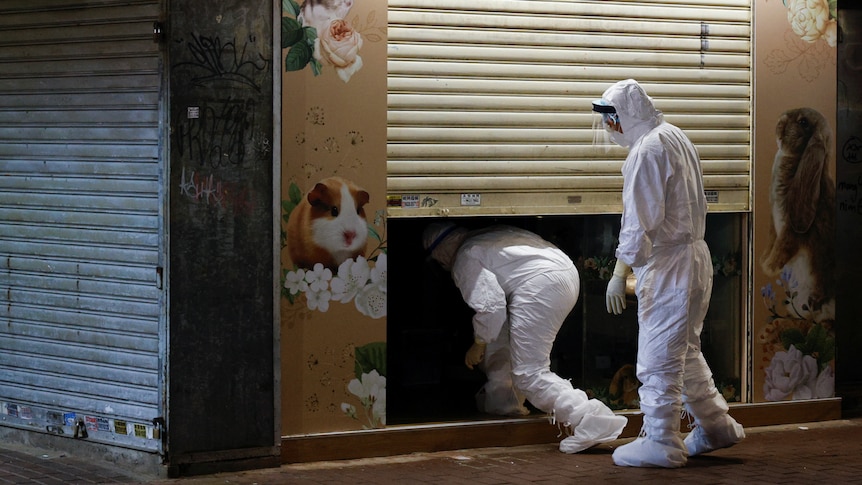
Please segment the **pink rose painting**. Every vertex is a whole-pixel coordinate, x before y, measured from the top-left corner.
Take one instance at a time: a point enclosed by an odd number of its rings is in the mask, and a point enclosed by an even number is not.
[[[309,65],[315,75],[320,75],[326,67],[331,67],[345,83],[363,67],[362,57],[358,54],[363,44],[363,35],[346,18],[355,0],[305,0],[301,6],[293,0],[283,0],[283,12],[286,16],[282,17],[282,49],[288,49],[285,58],[285,71],[299,71]]]
[[[342,19],[331,19],[327,23],[325,28],[318,32],[318,37],[315,41],[314,58],[320,62],[325,62],[334,67],[339,76],[344,82],[348,82],[351,76],[362,67],[362,58],[357,54],[362,45],[362,38],[359,33],[354,30]]]

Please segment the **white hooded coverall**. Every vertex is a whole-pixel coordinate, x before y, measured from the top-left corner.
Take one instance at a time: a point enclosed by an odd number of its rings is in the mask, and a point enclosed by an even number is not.
[[[561,451],[574,453],[599,443],[615,439],[626,425],[626,418],[615,414],[600,401],[588,398],[586,394],[550,370],[550,355],[557,333],[579,297],[579,278],[577,270],[569,257],[553,245],[532,232],[509,226],[497,226],[460,236],[462,240],[451,264],[452,276],[466,303],[474,310],[473,325],[475,339],[487,343],[489,356],[495,342],[508,334],[514,385],[537,409],[554,414],[556,421],[574,429],[573,435],[564,439],[560,446]],[[443,252],[447,252],[445,244],[441,244]],[[452,239],[457,240],[457,231]]]
[[[643,384],[639,391],[640,408],[644,415],[644,438],[657,441],[668,448],[656,456],[645,450],[635,450],[638,444],[626,451],[623,446],[615,451],[614,459],[619,465],[675,467],[685,465],[687,454],[695,454],[731,444],[723,434],[738,431],[727,422],[727,404],[714,385],[711,371],[701,352],[700,337],[711,296],[713,271],[710,252],[704,240],[707,206],[705,198],[700,161],[695,147],[680,129],[664,121],[662,115],[636,81],[626,80],[617,83],[605,91],[602,98],[615,108],[623,133],[611,133],[614,142],[630,149],[623,166],[623,211],[616,257],[632,267],[637,279],[636,290],[639,328],[637,360],[637,377]],[[720,428],[711,446],[686,449],[679,436],[680,414],[682,402],[706,432]]]

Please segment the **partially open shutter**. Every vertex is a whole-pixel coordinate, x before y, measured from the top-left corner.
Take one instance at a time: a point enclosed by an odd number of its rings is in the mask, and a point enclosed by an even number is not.
[[[706,188],[711,211],[748,211],[750,206],[750,0],[667,0],[615,1],[572,0],[543,1],[521,0],[389,0],[388,121],[388,191],[390,216],[608,213],[621,211],[622,165],[626,151],[616,146],[609,150],[594,148],[591,102],[615,81],[634,77],[644,86],[668,121],[682,128],[697,146],[703,162]]]

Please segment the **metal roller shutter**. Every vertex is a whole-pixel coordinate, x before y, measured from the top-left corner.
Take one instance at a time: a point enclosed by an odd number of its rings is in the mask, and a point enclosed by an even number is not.
[[[158,272],[162,262],[162,220],[163,205],[160,151],[161,56],[152,32],[161,10],[160,0],[3,0],[0,9],[0,261],[0,424],[71,435],[80,420],[89,428],[89,439],[147,450],[158,450],[160,441],[151,421],[162,414],[160,392],[162,295]]]
[[[699,149],[711,211],[747,211],[750,207],[750,0],[535,1],[531,0],[390,0],[388,15],[388,200],[390,216],[543,214],[564,213],[612,213],[621,211],[621,168],[626,152],[617,146],[608,151],[593,147],[591,103],[613,82],[632,77],[642,83],[668,121],[684,129]]]

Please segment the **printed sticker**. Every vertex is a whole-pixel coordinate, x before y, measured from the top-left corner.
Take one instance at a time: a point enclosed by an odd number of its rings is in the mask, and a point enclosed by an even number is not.
[[[20,417],[21,419],[32,420],[34,417],[34,415],[31,407],[27,406],[21,406],[19,409]]]
[[[98,431],[110,432],[111,428],[109,420],[106,418],[101,417],[97,417],[96,419],[97,427]]]
[[[147,438],[147,430],[145,425],[141,424],[134,424],[134,436],[141,438]]]
[[[99,430],[97,418],[95,417],[89,416],[85,416],[85,421],[87,430],[91,432],[94,432]]]

